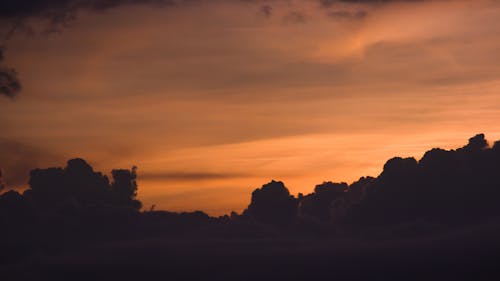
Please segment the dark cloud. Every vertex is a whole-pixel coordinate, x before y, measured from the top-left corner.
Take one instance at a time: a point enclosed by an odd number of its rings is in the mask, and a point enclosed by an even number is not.
[[[264,5],[262,6],[261,6],[259,11],[261,11],[259,12],[265,16],[265,17],[269,17],[271,16],[273,11],[273,7],[270,5]]]
[[[17,76],[17,72],[14,69],[3,66],[4,54],[4,47],[0,46],[0,95],[3,95],[7,97],[12,98],[20,92],[21,88],[21,84]]]
[[[17,72],[13,69],[9,68],[0,67],[0,94],[5,96],[11,98],[15,97],[21,90],[21,84],[17,76]]]
[[[298,202],[296,198],[290,195],[289,191],[281,181],[274,181],[274,180],[267,184],[266,184],[252,192],[251,203],[245,211],[244,214],[260,222],[267,223],[274,225],[288,225],[296,219],[298,210]]]
[[[488,219],[500,215],[500,210],[497,203],[500,198],[500,182],[497,175],[500,165],[500,147],[496,142],[493,148],[489,146],[483,133],[470,138],[468,145],[456,150],[433,149],[427,152],[419,162],[413,158],[393,158],[385,164],[382,174],[367,187],[365,198],[348,212],[346,218],[350,223],[361,224],[395,224],[412,221],[418,218],[428,221],[449,224],[460,224]]]
[[[463,223],[500,215],[500,210],[496,203],[500,198],[500,183],[496,173],[500,168],[500,141],[490,147],[483,133],[470,138],[467,145],[455,150],[434,149],[427,152],[422,159],[394,157],[384,165],[382,173],[376,178],[363,178],[352,184],[326,182],[316,186],[313,193],[296,197],[291,194],[282,182],[273,181],[252,192],[251,203],[242,215],[256,221],[276,225],[287,225],[299,219],[313,218],[321,221],[342,224],[371,225],[394,225],[411,222],[418,219],[433,223]],[[135,195],[135,170],[113,170],[113,183],[109,186],[104,176],[95,172],[83,159],[70,160],[66,169],[54,169],[36,170],[31,173],[31,186],[33,190],[40,190],[35,183],[38,182],[57,189],[57,182],[62,182],[60,190],[71,190],[63,179],[68,175],[76,179],[71,186],[80,186],[75,190],[121,190],[114,186],[120,186],[127,199]],[[144,174],[139,178],[150,179],[195,181],[210,179],[220,179],[244,177],[244,174],[167,172],[158,174]],[[3,155],[12,150],[10,159],[3,157],[0,163],[13,163],[16,155],[31,148],[18,143],[2,141]],[[95,194],[83,201],[92,201],[93,196],[97,198],[106,198],[102,195]],[[36,159],[37,151],[32,149],[31,155]],[[16,167],[19,171],[27,169]],[[48,185],[46,179],[53,183]]]
[[[107,176],[95,171],[85,160],[77,158],[69,160],[65,168],[57,168],[35,169],[30,172],[29,189],[24,192],[24,195],[33,200],[35,205],[39,208],[50,210],[55,210],[66,207],[83,207],[100,205],[105,206],[110,206],[131,207],[134,209],[141,209],[141,203],[135,199],[137,192],[136,176],[135,167],[131,170],[119,169],[112,171],[112,182],[109,181]]]
[[[340,225],[346,224],[367,227],[405,224],[420,220],[433,224],[465,224],[500,217],[500,208],[497,203],[500,198],[500,180],[497,175],[500,168],[500,141],[490,147],[483,133],[470,138],[467,145],[455,150],[434,149],[426,153],[422,159],[395,157],[386,162],[380,175],[376,178],[363,178],[352,184],[327,182],[317,185],[313,193],[305,195],[299,194],[298,198],[291,196],[283,183],[273,181],[256,190],[252,194],[251,203],[244,214],[261,222],[275,224],[311,218]]]
[[[346,19],[357,20],[365,18],[369,13],[363,9],[367,7],[365,6],[380,5],[399,2],[421,2],[427,0],[319,0],[320,6],[328,10],[334,10],[328,12],[328,16],[334,19]],[[362,10],[353,11],[349,10],[345,10],[343,6],[337,5],[342,3],[346,4],[359,4],[356,6]],[[341,10],[335,10],[339,8]]]
[[[309,280],[313,279],[366,280],[411,280],[496,280],[499,273],[497,261],[499,257],[500,209],[498,202],[500,195],[500,141],[490,147],[482,133],[470,138],[468,145],[455,150],[431,149],[420,159],[395,157],[387,162],[378,178],[363,178],[352,184],[325,182],[316,186],[313,193],[295,198],[281,181],[272,181],[253,191],[250,204],[241,216],[233,212],[231,216],[211,217],[202,212],[176,213],[165,211],[139,211],[140,203],[134,198],[137,190],[136,168],[113,170],[111,182],[82,159],[71,159],[64,168],[35,169],[31,172],[30,187],[23,195],[13,190],[0,195],[0,266],[4,280],[67,280],[69,275],[72,280],[128,280],[157,279],[164,275],[173,280]],[[340,211],[342,219],[332,220]]]
[[[45,21],[44,25],[37,24],[37,29],[41,29],[41,32],[46,33],[60,32],[66,28],[68,24],[75,20],[79,12],[86,11],[92,11],[96,12],[109,10],[118,7],[128,5],[148,5],[169,6],[177,5],[183,3],[195,2],[197,0],[57,0],[53,1],[49,0],[22,0],[18,1],[0,1],[0,20],[12,26],[6,35],[7,39],[17,31],[27,31],[32,34],[34,28],[27,22],[31,19],[36,19]]]
[[[300,213],[302,216],[306,216],[313,217],[325,221],[329,221],[331,217],[331,213],[332,205],[337,199],[342,198],[344,194],[348,189],[349,186],[345,183],[341,183],[323,182],[325,183],[316,186],[314,192],[298,199],[301,203]]]
[[[188,0],[183,1],[175,0],[54,0],[20,0],[16,1],[0,1],[0,18],[5,19],[11,19],[16,20],[37,17],[49,18],[56,22],[65,21],[69,19],[81,10],[91,10],[98,11],[105,10],[125,5],[136,4],[146,4],[169,5],[173,5],[182,2],[192,2]]]

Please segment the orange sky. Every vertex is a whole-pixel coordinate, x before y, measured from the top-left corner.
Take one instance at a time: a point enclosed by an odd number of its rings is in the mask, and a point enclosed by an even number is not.
[[[240,211],[248,204],[251,191],[272,179],[283,180],[293,193],[311,192],[315,184],[328,180],[350,182],[362,176],[379,174],[385,161],[393,156],[420,156],[431,147],[455,148],[462,145],[475,133],[484,132],[491,141],[500,139],[500,36],[500,3],[493,1],[394,1],[384,5],[336,4],[328,8],[320,7],[316,1],[229,1],[219,0],[168,8],[140,6],[123,7],[101,13],[81,13],[62,33],[47,35],[17,34],[6,43],[6,64],[15,66],[23,83],[23,92],[12,101],[0,96],[0,165],[4,170],[7,183],[16,186],[22,185],[29,167],[64,166],[66,158],[83,157],[100,170],[137,165],[139,169],[139,197],[146,207],[156,203],[156,209],[187,210],[201,209],[213,215]],[[259,11],[264,2],[273,5],[269,18]]]

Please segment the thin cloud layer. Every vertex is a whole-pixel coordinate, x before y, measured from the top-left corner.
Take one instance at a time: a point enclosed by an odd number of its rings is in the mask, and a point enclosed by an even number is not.
[[[3,182],[6,187],[15,188],[25,186],[28,182],[30,169],[31,170],[45,163],[52,164],[62,162],[63,158],[54,153],[48,151],[42,148],[24,143],[20,141],[0,138],[0,167],[3,172]]]
[[[221,173],[199,172],[164,172],[162,173],[145,173],[140,175],[139,179],[144,180],[160,180],[168,182],[169,181],[189,181],[187,182],[194,181],[212,180],[221,179],[228,179],[243,178],[248,175],[233,173]]]
[[[0,25],[4,31],[3,37],[8,40],[16,33],[20,31],[32,34],[38,32],[47,33],[60,32],[66,29],[69,23],[73,22],[80,12],[100,12],[114,9],[118,7],[137,5],[153,5],[161,7],[169,7],[200,3],[204,5],[215,3],[215,5],[225,5],[225,3],[243,2],[257,3],[261,7],[253,7],[261,14],[268,18],[274,14],[275,6],[288,6],[288,11],[284,13],[283,21],[289,23],[305,23],[310,17],[314,18],[322,15],[307,15],[303,12],[304,6],[302,2],[270,1],[258,1],[238,0],[218,1],[214,2],[199,0],[96,0],[89,1],[73,0],[46,1],[24,0],[22,1],[4,1],[0,3]],[[366,9],[358,7],[373,4],[384,4],[396,2],[417,2],[400,0],[390,1],[376,1],[318,0],[319,6],[328,9],[327,16],[337,19],[346,19],[357,20],[365,18],[367,14]],[[15,69],[1,66],[0,71],[0,94],[12,98],[21,91],[21,85]],[[358,8],[354,10],[344,7],[353,3]]]
[[[83,11],[97,12],[110,10],[119,7],[135,5],[154,5],[160,7],[168,7],[197,4],[203,5],[208,4],[222,5],[236,3],[255,3],[259,5],[258,11],[267,17],[272,16],[275,6],[282,8],[284,3],[291,10],[286,18],[301,22],[306,20],[300,11],[295,11],[292,9],[301,9],[303,5],[300,1],[293,1],[277,0],[273,1],[257,0],[223,0],[219,1],[189,0],[95,0],[88,1],[76,0],[41,1],[33,0],[23,0],[21,1],[3,1],[0,5],[0,21],[9,22],[10,26],[7,36],[11,35],[18,29],[31,30],[30,26],[25,24],[25,21],[29,19],[41,19],[46,20],[49,25],[45,31],[52,32],[59,31],[69,23],[75,20],[78,14]],[[427,2],[429,1],[409,0],[388,0],[382,1],[372,0],[359,1],[353,0],[317,0],[318,7],[335,10],[329,16],[345,18],[346,16],[359,18],[365,15],[367,11],[360,11],[353,13],[349,11],[345,10],[346,5],[360,7],[387,4],[401,2]]]

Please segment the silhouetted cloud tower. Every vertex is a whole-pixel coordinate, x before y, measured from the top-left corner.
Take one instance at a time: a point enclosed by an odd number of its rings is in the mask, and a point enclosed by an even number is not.
[[[297,211],[298,203],[297,199],[290,195],[289,191],[281,181],[275,181],[273,180],[269,183],[264,185],[260,188],[253,191],[252,194],[251,202],[247,209],[244,213],[249,216],[260,222],[278,225],[283,224],[287,224],[295,220],[297,216]]]
[[[58,168],[36,169],[31,172],[30,187],[24,194],[31,198],[40,207],[47,209],[55,209],[67,206],[77,207],[82,206],[94,206],[99,205],[131,207],[135,209],[141,209],[141,203],[135,199],[137,187],[135,169],[129,170],[112,170],[113,182],[114,183],[110,184],[108,177],[99,172],[95,172],[91,166],[83,159],[73,159],[68,161],[66,168]]]

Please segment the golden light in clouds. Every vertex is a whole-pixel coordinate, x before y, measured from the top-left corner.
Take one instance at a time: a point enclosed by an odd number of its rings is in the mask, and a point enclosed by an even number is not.
[[[16,66],[24,83],[24,92],[14,101],[0,100],[1,140],[15,141],[45,152],[39,154],[37,165],[64,165],[64,158],[85,157],[99,170],[107,171],[115,167],[139,166],[140,187],[139,196],[147,207],[155,203],[157,209],[182,210],[202,209],[213,215],[242,210],[248,203],[251,191],[272,179],[283,180],[293,193],[312,191],[314,185],[327,180],[351,182],[362,176],[377,176],[386,160],[394,156],[420,156],[431,147],[454,148],[463,145],[474,133],[484,132],[490,140],[500,139],[500,101],[498,97],[500,66],[500,4],[492,1],[423,1],[378,5],[344,4],[326,9],[311,1],[276,2],[270,18],[259,13],[259,3],[217,1],[168,9],[126,7],[100,14],[83,14],[62,33],[46,37],[17,35],[8,44],[8,63]],[[332,9],[352,11],[353,17],[335,17]],[[288,14],[301,13],[304,21],[292,21]],[[31,155],[20,155],[18,161],[29,159]]]

